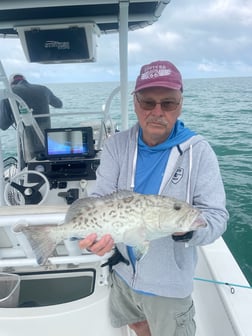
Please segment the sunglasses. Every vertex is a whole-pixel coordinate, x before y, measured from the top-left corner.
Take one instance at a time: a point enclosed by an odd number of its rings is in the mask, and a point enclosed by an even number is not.
[[[137,94],[135,94],[137,100],[141,108],[148,111],[152,110],[159,104],[161,107],[162,111],[163,111],[167,112],[176,110],[181,101],[177,102],[172,101],[168,100],[164,100],[160,102],[156,102],[155,100],[147,98],[144,98]]]

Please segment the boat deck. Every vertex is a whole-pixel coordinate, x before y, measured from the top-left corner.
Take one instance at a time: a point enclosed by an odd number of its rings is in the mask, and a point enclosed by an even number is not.
[[[202,280],[195,280],[195,287],[193,295],[196,310],[197,336],[221,336],[225,335],[232,336],[251,336],[246,330],[251,330],[250,319],[252,300],[252,290],[239,268],[231,253],[226,247],[224,242],[221,238],[213,244],[199,248],[199,260],[196,277]],[[100,266],[102,259],[91,254],[74,256],[66,255],[50,258],[51,264],[54,271],[65,270],[66,265],[76,265],[78,270],[95,269],[97,273],[96,289],[92,295],[79,300],[45,307],[21,308],[1,309],[0,320],[1,328],[10,328],[10,319],[15,327],[21,330],[26,328],[25,319],[32,319],[31,325],[38,327],[37,336],[44,336],[43,326],[48,318],[55,322],[61,316],[66,323],[64,335],[68,335],[69,324],[73,325],[78,319],[78,313],[87,318],[79,316],[79,323],[87,322],[100,310],[99,316],[107,316],[106,306],[107,308],[108,290],[106,283],[106,273]],[[13,206],[10,216],[9,207],[0,207],[0,229],[10,227],[23,220],[30,222],[35,222],[39,224],[57,222],[63,219],[68,206],[40,206],[39,211],[37,206],[24,207],[20,206]],[[8,247],[2,243],[5,235],[1,234],[0,261],[0,269],[5,270],[10,267],[17,271],[23,269],[27,273],[36,273],[43,274],[46,270],[37,267],[34,257],[30,254],[29,249],[22,240],[17,241],[15,246]],[[130,335],[125,327],[123,330],[111,330],[110,335]],[[15,240],[8,229],[4,233],[8,235],[13,244]],[[107,331],[111,329],[106,317],[102,323],[106,324]],[[33,336],[28,329],[24,336]],[[101,335],[97,328],[97,333],[92,332],[92,335]],[[89,324],[89,331],[91,333],[92,328]],[[229,282],[231,285],[220,284]],[[77,331],[74,335],[81,335]],[[228,266],[225,260],[229,261]]]

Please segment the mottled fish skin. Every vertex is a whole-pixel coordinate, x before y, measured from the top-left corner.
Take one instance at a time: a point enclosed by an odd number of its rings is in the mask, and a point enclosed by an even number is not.
[[[148,241],[173,234],[175,232],[185,232],[193,230],[206,225],[200,215],[200,211],[184,202],[166,196],[156,195],[145,195],[127,191],[120,191],[110,195],[99,197],[89,197],[77,200],[70,206],[65,217],[64,225],[43,226],[28,225],[19,227],[13,230],[17,232],[22,231],[29,240],[34,251],[39,264],[44,265],[56,246],[64,239],[67,239],[72,237],[83,238],[91,233],[96,233],[99,238],[105,234],[110,233],[116,243],[122,242],[128,245],[135,246],[141,251],[146,251],[148,247]]]

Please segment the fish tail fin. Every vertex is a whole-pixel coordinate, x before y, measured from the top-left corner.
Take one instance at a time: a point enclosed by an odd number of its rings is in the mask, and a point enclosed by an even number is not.
[[[14,228],[14,232],[18,233],[21,232],[23,233],[29,242],[34,253],[38,264],[41,265],[45,265],[49,257],[54,250],[58,243],[55,238],[52,232],[52,228],[55,225],[25,225],[19,224]]]

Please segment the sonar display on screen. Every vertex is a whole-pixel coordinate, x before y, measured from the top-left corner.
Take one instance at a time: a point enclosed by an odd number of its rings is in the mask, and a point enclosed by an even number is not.
[[[76,157],[80,157],[84,156],[93,157],[94,155],[92,128],[90,127],[82,127],[78,128],[69,128],[47,129],[46,132],[46,153],[48,158],[52,158],[56,157],[59,158]]]

